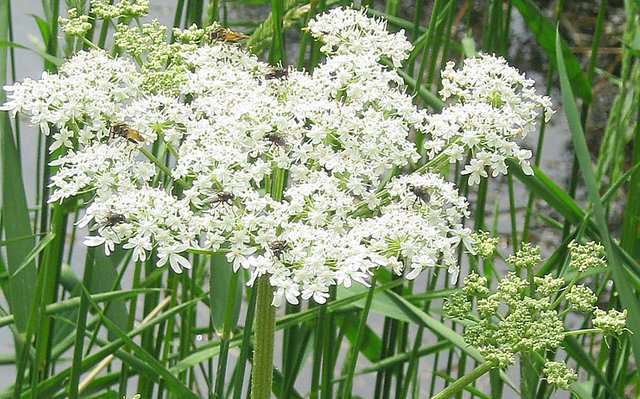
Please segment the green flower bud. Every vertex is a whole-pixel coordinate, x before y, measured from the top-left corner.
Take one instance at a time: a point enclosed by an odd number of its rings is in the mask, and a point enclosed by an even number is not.
[[[626,320],[627,310],[625,309],[621,312],[615,309],[608,310],[608,312],[600,309],[595,309],[592,323],[594,327],[600,329],[605,335],[620,335],[624,331],[626,324]]]
[[[467,299],[466,293],[461,292],[457,292],[452,294],[449,299],[445,302],[444,306],[444,310],[450,317],[460,319],[464,318],[469,315],[471,311],[472,305]]]
[[[508,272],[507,277],[503,279],[498,282],[497,290],[499,295],[510,305],[519,302],[523,298],[524,292],[528,287],[528,283],[526,280],[519,278],[516,274],[512,272]]]
[[[473,241],[472,248],[475,252],[475,253],[483,258],[490,258],[494,253],[499,240],[498,237],[492,237],[489,232],[480,231],[472,234]]]
[[[603,257],[604,253],[604,247],[601,245],[594,242],[589,242],[585,244],[580,244],[574,241],[572,241],[568,246],[570,254],[570,262],[569,266],[575,269],[580,273],[592,268],[603,267],[607,266]]]
[[[547,361],[544,367],[543,372],[546,376],[546,380],[548,384],[555,387],[559,389],[568,389],[570,384],[577,380],[577,374],[573,370],[568,368],[565,363],[559,362]]]
[[[570,292],[565,296],[571,308],[584,313],[587,313],[592,311],[597,300],[597,297],[589,287],[582,285],[576,285],[571,288]]]
[[[496,294],[483,298],[478,299],[477,304],[477,311],[481,318],[487,319],[497,314],[500,304],[499,298]]]
[[[487,297],[490,293],[488,286],[488,281],[486,277],[479,275],[475,273],[472,273],[464,279],[464,285],[463,290],[466,294],[470,296],[481,297]]]
[[[75,7],[68,10],[68,19],[61,17],[58,18],[58,22],[62,31],[69,36],[84,36],[86,32],[91,29],[92,25],[89,21],[89,15],[79,15],[78,11]]]
[[[521,269],[525,269],[536,266],[537,264],[541,262],[540,249],[539,247],[532,247],[530,243],[523,243],[521,249],[511,256],[506,259],[507,263],[517,268]]]
[[[548,297],[557,294],[565,285],[564,279],[554,278],[550,275],[546,275],[543,277],[535,277],[534,280],[536,287],[536,293],[543,297]]]

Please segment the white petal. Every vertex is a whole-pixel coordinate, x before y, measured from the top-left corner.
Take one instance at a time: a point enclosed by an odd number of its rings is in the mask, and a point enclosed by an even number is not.
[[[105,243],[106,240],[107,239],[101,236],[86,236],[83,242],[84,246],[93,247],[99,246]]]

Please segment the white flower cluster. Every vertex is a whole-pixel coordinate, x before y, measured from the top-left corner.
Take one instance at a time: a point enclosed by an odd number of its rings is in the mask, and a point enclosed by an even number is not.
[[[461,174],[469,175],[469,185],[478,184],[482,177],[488,177],[487,168],[493,177],[507,173],[507,166],[505,162],[508,158],[515,158],[526,174],[534,174],[528,161],[532,155],[531,151],[520,147],[514,140],[525,136],[534,130],[539,111],[543,110],[547,122],[554,112],[550,98],[536,95],[533,81],[527,78],[509,65],[503,58],[480,53],[478,57],[465,60],[463,68],[455,71],[453,62],[449,62],[442,74],[442,89],[439,93],[444,100],[452,97],[452,102],[439,114],[428,116],[425,130],[431,134],[431,139],[425,141],[424,147],[431,158],[443,153],[453,162],[463,161],[470,152],[471,157]]]
[[[358,56],[368,58],[377,63],[383,57],[390,59],[396,67],[400,67],[403,60],[407,58],[412,46],[405,38],[404,31],[402,30],[394,34],[387,32],[386,21],[369,17],[363,12],[351,9],[336,8],[321,15],[309,22],[308,28],[312,35],[324,43],[320,51],[331,56],[344,55],[351,57]]]
[[[133,251],[133,259],[143,261],[155,250],[159,267],[168,263],[176,273],[191,267],[188,252],[225,253],[234,270],[249,269],[251,285],[259,275],[268,274],[275,289],[274,305],[311,299],[324,304],[333,285],[350,286],[353,281],[366,285],[375,267],[385,266],[412,279],[425,269],[447,267],[454,280],[459,272],[455,253],[462,242],[468,249],[473,240],[461,221],[468,216],[467,203],[452,183],[431,172],[394,177],[398,170],[421,159],[409,137],[412,131],[429,131],[433,134],[432,155],[461,143],[479,159],[493,145],[495,150],[515,135],[498,131],[500,143],[463,129],[494,122],[451,120],[461,125],[452,131],[436,127],[437,117],[448,123],[445,116],[430,116],[412,103],[398,74],[378,62],[385,58],[397,65],[407,57],[410,46],[401,33],[389,34],[384,23],[352,9],[335,9],[309,23],[309,31],[323,43],[326,61],[310,73],[292,70],[279,71],[255,58],[238,44],[218,40],[203,45],[206,32],[199,30],[180,36],[186,42],[171,44],[180,55],[168,58],[164,71],[134,65],[149,48],[132,49],[136,57],[111,59],[101,50],[80,53],[66,63],[57,75],[44,75],[40,81],[28,80],[10,87],[11,99],[3,109],[26,114],[47,133],[54,126],[52,151],[59,148],[67,152],[52,163],[60,168],[52,180],[52,202],[95,190],[93,200],[80,224],[97,227],[97,235],[86,238],[85,245],[103,245],[108,255],[117,244]],[[155,22],[144,28],[156,44],[166,30]],[[472,101],[449,88],[463,106],[482,106],[481,101]],[[485,105],[504,118],[510,105],[495,106]],[[172,90],[160,90],[169,75]],[[153,154],[145,150],[136,150],[149,145]]]
[[[52,146],[48,149],[52,152],[60,147],[73,148],[73,140],[76,136],[79,144],[87,146],[97,141],[106,141],[109,137],[109,126],[111,121],[122,122],[122,107],[130,100],[142,94],[138,88],[143,78],[130,61],[122,58],[113,59],[100,49],[88,52],[80,52],[62,66],[57,74],[43,73],[41,79],[36,81],[29,79],[3,88],[8,92],[10,101],[3,105],[2,110],[12,111],[13,115],[19,112],[29,115],[32,123],[39,126],[45,134],[49,134],[51,125],[56,127]]]
[[[98,17],[102,19],[131,18],[137,18],[146,15],[149,9],[149,0],[122,0],[112,5],[113,1],[99,0],[91,0],[90,3],[92,12]]]
[[[51,162],[50,165],[60,167],[57,173],[51,177],[50,187],[55,188],[48,202],[62,201],[67,198],[80,194],[84,191],[91,191],[95,189],[97,197],[106,199],[110,197],[113,192],[134,190],[141,184],[150,180],[156,173],[155,168],[148,162],[135,161],[132,156],[132,151],[124,149],[122,145],[116,146],[98,143],[77,152],[71,150],[66,154]]]

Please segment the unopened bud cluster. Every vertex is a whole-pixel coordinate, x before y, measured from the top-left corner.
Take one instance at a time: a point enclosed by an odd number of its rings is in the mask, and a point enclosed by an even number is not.
[[[546,275],[533,278],[533,287],[528,279],[523,278],[514,272],[508,272],[506,277],[498,280],[496,289],[492,289],[487,278],[473,272],[465,278],[463,288],[452,295],[443,308],[451,318],[467,320],[464,335],[465,341],[478,349],[485,359],[498,367],[506,367],[515,362],[516,354],[528,355],[536,353],[545,356],[560,347],[566,334],[562,314],[565,309],[593,315],[592,324],[594,328],[583,333],[599,332],[605,335],[619,336],[625,329],[626,310],[621,312],[614,309],[607,311],[595,307],[597,297],[587,286],[574,284],[578,277],[571,281]],[[545,365],[546,380],[550,385],[565,389],[576,379],[576,374],[563,363],[548,361]],[[532,270],[541,260],[539,248],[526,244],[515,254],[507,258],[507,262],[517,270]],[[593,242],[582,245],[572,243],[570,251],[579,254],[580,264],[604,264],[604,259],[600,258],[601,247]]]

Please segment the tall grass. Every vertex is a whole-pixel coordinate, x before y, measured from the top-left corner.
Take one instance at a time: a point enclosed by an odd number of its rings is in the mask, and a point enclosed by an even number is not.
[[[234,274],[223,256],[193,255],[193,271],[179,276],[156,268],[151,260],[132,263],[130,255],[120,249],[107,258],[100,251],[76,249],[81,201],[48,204],[48,177],[54,173],[46,139],[34,150],[21,147],[20,134],[37,134],[31,126],[22,133],[18,118],[13,124],[6,112],[0,112],[0,145],[2,176],[2,253],[0,257],[0,326],[12,335],[11,351],[0,356],[0,398],[118,398],[138,392],[142,398],[245,398],[254,386],[272,385],[272,394],[279,398],[374,398],[463,397],[494,398],[525,397],[548,398],[553,394],[539,376],[540,365],[525,362],[521,378],[492,370],[487,385],[476,380],[489,370],[481,355],[461,339],[462,324],[445,321],[441,311],[443,300],[460,289],[436,273],[414,283],[396,279],[387,270],[378,270],[369,289],[360,286],[332,292],[332,300],[324,305],[287,306],[281,313],[263,305],[271,292],[265,277],[253,289],[245,286],[248,275]],[[525,175],[516,163],[510,164],[506,206],[491,195],[499,182],[486,180],[470,196],[475,207],[469,225],[502,234],[511,243],[492,261],[479,265],[465,259],[467,265],[496,281],[500,277],[502,257],[516,250],[521,240],[529,240],[535,223],[560,238],[537,274],[566,275],[567,245],[572,239],[593,239],[605,244],[609,268],[593,273],[590,285],[614,307],[627,308],[630,333],[613,342],[566,337],[563,355],[580,370],[580,381],[571,386],[572,395],[582,398],[609,398],[638,397],[640,353],[640,270],[639,259],[640,127],[639,2],[624,1],[624,31],[619,41],[620,68],[607,74],[598,69],[599,42],[606,22],[607,0],[600,1],[590,55],[578,58],[562,34],[563,2],[559,2],[551,20],[531,0],[451,1],[417,2],[407,9],[396,0],[369,3],[367,13],[387,18],[391,30],[403,29],[414,45],[408,64],[400,72],[417,103],[438,113],[442,106],[437,94],[438,72],[449,59],[459,60],[480,50],[509,56],[513,15],[520,14],[538,50],[545,55],[546,88],[559,87],[563,114],[571,133],[573,166],[568,188],[549,178],[541,166],[546,127],[539,132],[533,176]],[[320,61],[318,45],[301,29],[312,16],[336,5],[352,5],[349,1],[253,0],[226,1],[182,0],[175,3],[174,26],[219,22],[250,34],[248,45],[268,62],[312,70]],[[32,33],[41,35],[42,48],[33,50],[42,56],[42,69],[53,72],[70,49],[84,46],[64,42],[58,29],[58,15],[66,15],[65,5],[57,0],[43,1]],[[584,138],[597,75],[617,86],[617,93],[597,152],[589,152]],[[0,77],[2,85],[13,82],[25,43],[13,42],[15,23],[9,0],[0,0]],[[274,373],[250,373],[259,364],[270,365],[275,348],[261,345],[254,355],[253,328],[261,336],[276,336]],[[104,47],[112,27],[106,20],[95,39],[93,31],[86,37]],[[36,156],[34,170],[22,171],[21,160],[28,153]],[[264,11],[259,20],[244,20],[246,10]],[[615,204],[623,207],[622,225],[618,227],[613,210]],[[498,229],[498,214],[509,214],[508,227]],[[35,198],[26,198],[25,185],[39,186]],[[274,199],[282,194],[282,181],[271,186]],[[85,1],[66,1],[68,7],[88,7]],[[519,204],[517,193],[526,192],[527,201]],[[164,157],[159,148],[150,149],[154,157]],[[422,151],[422,137],[415,137],[416,146]],[[519,392],[517,386],[525,386],[532,392]],[[253,398],[271,396],[254,391]],[[586,191],[587,200],[576,199]],[[0,91],[0,104],[7,97]]]

